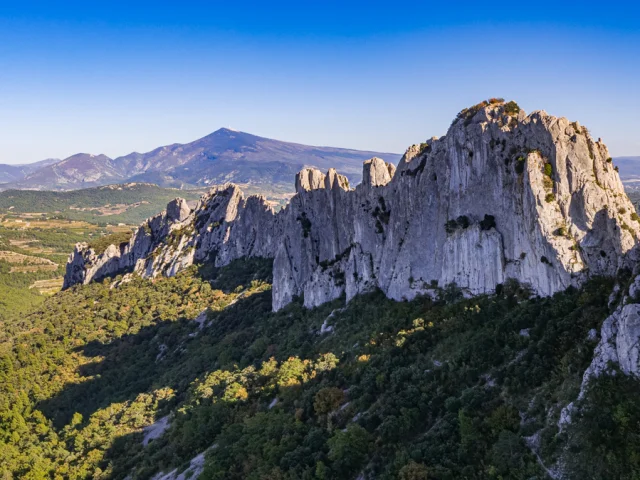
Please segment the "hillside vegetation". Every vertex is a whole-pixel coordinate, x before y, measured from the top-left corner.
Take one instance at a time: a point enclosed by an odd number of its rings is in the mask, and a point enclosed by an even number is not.
[[[0,213],[11,214],[40,213],[49,218],[53,217],[91,222],[102,226],[121,223],[136,225],[165,209],[168,202],[179,196],[188,200],[196,201],[204,190],[188,190],[166,189],[150,184],[134,184],[114,185],[63,192],[23,190],[8,190],[0,193]]]
[[[93,244],[104,244],[103,238],[122,238],[131,232],[131,226],[121,226],[101,227],[91,223],[63,219],[47,218],[37,215],[22,214],[4,215],[0,214],[0,321],[27,311],[44,300],[42,293],[48,294],[60,289],[67,259],[76,242],[87,242]]]
[[[270,260],[239,260],[224,269],[191,268],[173,278],[133,279],[112,289],[111,280],[76,287],[49,298],[32,314],[12,319],[0,331],[0,474],[7,478],[149,478],[161,471],[188,471],[186,478],[200,471],[199,454],[205,453],[200,479],[315,479],[356,478],[360,473],[379,479],[544,478],[559,458],[567,478],[632,479],[640,476],[640,415],[638,382],[619,374],[593,381],[571,426],[560,432],[556,425],[561,408],[577,398],[582,374],[590,363],[597,340],[588,331],[598,329],[609,312],[607,300],[614,282],[596,278],[580,289],[571,289],[548,298],[531,297],[527,288],[509,280],[497,295],[463,299],[453,284],[440,291],[438,299],[420,298],[410,302],[393,302],[377,292],[357,297],[345,307],[343,299],[307,311],[299,299],[277,313],[271,313]],[[159,421],[155,434],[145,428]]]

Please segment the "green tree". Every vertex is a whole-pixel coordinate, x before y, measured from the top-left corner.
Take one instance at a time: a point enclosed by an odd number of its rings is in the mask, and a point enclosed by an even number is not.
[[[344,400],[344,394],[342,389],[334,387],[326,387],[318,391],[314,398],[314,409],[316,414],[323,415],[335,410],[341,405]]]
[[[350,424],[345,431],[338,431],[327,441],[330,449],[328,456],[333,463],[334,470],[344,475],[348,475],[354,473],[363,463],[370,448],[371,436],[364,428],[356,424]]]
[[[428,480],[428,469],[424,464],[418,463],[414,461],[410,461],[410,462],[401,468],[398,475],[398,480]]]

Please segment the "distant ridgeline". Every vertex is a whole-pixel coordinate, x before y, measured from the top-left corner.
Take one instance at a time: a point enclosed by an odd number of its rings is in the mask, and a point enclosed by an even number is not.
[[[94,223],[116,223],[139,224],[156,213],[178,194],[184,196],[189,200],[197,200],[202,192],[197,190],[189,191],[180,191],[176,189],[161,188],[156,185],[145,183],[127,183],[123,184],[60,192],[54,191],[12,190],[0,191],[0,213],[22,214],[27,213],[37,213],[71,219],[88,221]]]
[[[241,257],[263,257],[273,259],[273,310],[279,310],[300,295],[309,308],[345,295],[348,301],[358,294],[380,289],[391,299],[411,299],[452,283],[468,294],[490,293],[510,277],[528,285],[540,295],[550,295],[595,275],[612,275],[629,261],[626,254],[633,247],[640,232],[637,215],[625,192],[604,143],[593,140],[585,126],[538,111],[527,116],[515,103],[493,99],[462,111],[454,120],[446,136],[409,147],[397,168],[377,158],[364,162],[363,181],[353,189],[344,177],[331,168],[326,175],[314,168],[303,169],[296,177],[296,195],[277,213],[260,196],[245,197],[233,183],[215,188],[191,211],[182,199],[171,202],[166,211],[141,226],[129,241],[98,251],[85,244],[78,244],[66,268],[65,287],[132,270],[144,277],[171,276],[193,263],[210,263],[219,267]]]
[[[306,166],[312,165],[321,168],[335,167],[354,181],[359,179],[361,161],[374,156],[382,156],[389,161],[397,162],[401,158],[398,154],[353,150],[341,148],[309,146],[270,139],[223,128],[187,144],[173,144],[160,147],[145,153],[136,152],[113,159],[106,156],[80,153],[62,160],[52,160],[19,167],[0,165],[0,189],[59,190],[69,190],[121,183],[153,183],[164,187],[187,188],[199,188],[230,181],[240,184],[246,184],[256,190],[274,195],[291,193],[291,180],[297,171]]]

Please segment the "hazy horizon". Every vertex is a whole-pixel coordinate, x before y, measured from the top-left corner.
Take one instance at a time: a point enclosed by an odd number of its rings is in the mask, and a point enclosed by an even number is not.
[[[613,156],[640,156],[638,80],[640,76],[640,33],[634,24],[640,6],[610,6],[604,11],[597,4],[565,5],[543,1],[535,11],[516,4],[490,10],[481,5],[462,2],[454,13],[446,5],[428,6],[402,1],[391,9],[366,4],[331,2],[315,7],[290,2],[233,4],[188,2],[170,6],[148,2],[112,2],[104,6],[72,1],[59,5],[31,1],[0,8],[0,127],[2,143],[0,163],[23,164],[85,152],[115,158],[135,151],[145,152],[166,144],[190,142],[223,127],[293,143],[397,153],[432,136],[443,136],[456,113],[490,96],[516,100],[527,113],[537,109],[578,121],[608,145]]]

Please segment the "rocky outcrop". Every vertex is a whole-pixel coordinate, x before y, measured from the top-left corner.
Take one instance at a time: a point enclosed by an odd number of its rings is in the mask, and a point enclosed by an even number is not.
[[[185,199],[177,198],[169,203],[166,210],[167,220],[171,222],[181,222],[187,219],[191,211]]]
[[[136,270],[137,264],[141,267],[146,264],[145,260],[159,245],[171,240],[175,236],[173,232],[182,228],[192,212],[184,199],[175,199],[168,204],[166,211],[146,221],[134,234],[128,243],[108,246],[103,253],[98,253],[86,243],[78,243],[70,256],[66,266],[63,288],[67,288],[76,284],[84,284],[120,273]],[[189,263],[185,258],[175,258],[167,261],[171,264],[183,266]],[[176,273],[181,267],[173,268],[172,273]]]
[[[632,375],[640,376],[640,304],[628,304],[618,308],[603,324],[601,331],[601,339],[595,351],[593,361],[584,376],[585,383],[591,378],[608,372],[612,365],[619,367],[623,373]]]
[[[367,186],[383,186],[390,182],[394,175],[397,168],[392,164],[387,163],[379,158],[375,157],[365,162],[364,163],[362,183]]]
[[[487,102],[460,113],[444,137],[409,147],[396,169],[377,157],[364,163],[363,180],[354,190],[333,168],[326,174],[308,167],[296,175],[296,194],[283,209],[275,213],[262,197],[245,198],[237,186],[229,184],[212,189],[189,214],[176,206],[149,220],[126,246],[97,255],[84,245],[77,246],[67,268],[66,287],[129,268],[144,276],[171,275],[194,262],[212,262],[219,266],[246,255],[274,258],[273,307],[276,311],[301,294],[308,308],[344,295],[348,298],[379,287],[388,297],[399,300],[430,292],[438,286],[455,283],[470,295],[492,291],[509,276],[527,283],[541,296],[581,283],[590,274],[613,274],[625,261],[625,253],[632,248],[640,229],[604,143],[594,141],[584,127],[539,111],[528,115],[510,104]]]
[[[588,368],[584,372],[580,391],[576,400],[579,402],[584,399],[591,381],[603,375],[615,375],[619,371],[626,375],[640,377],[640,307],[638,293],[640,293],[640,275],[637,275],[629,287],[628,296],[623,296],[622,301],[609,317],[605,319],[600,330],[600,340],[595,348],[593,358]],[[559,428],[563,429],[572,422],[572,418],[578,408],[576,402],[571,402],[562,409],[558,423]],[[619,284],[613,290],[609,304],[610,308],[618,299],[618,293],[622,290]],[[595,329],[589,332],[589,338],[593,340],[598,337]],[[638,255],[634,249],[634,257]],[[637,263],[635,269],[640,269]],[[637,258],[633,258],[636,263]]]

